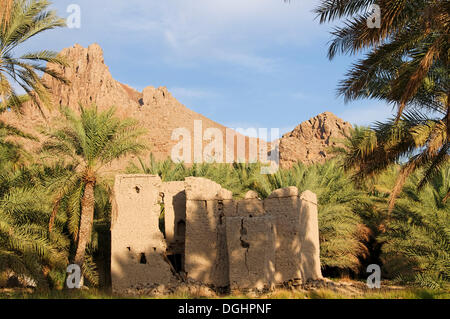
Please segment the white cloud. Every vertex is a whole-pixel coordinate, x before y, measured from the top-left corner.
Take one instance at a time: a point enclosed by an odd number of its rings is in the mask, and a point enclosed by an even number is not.
[[[137,0],[130,1],[110,0],[106,6],[103,1],[78,0],[82,16],[82,28],[76,33],[77,41],[87,44],[101,39],[108,42],[107,36],[128,46],[132,43],[139,43],[144,51],[163,56],[166,63],[173,63],[180,66],[201,63],[205,61],[223,61],[244,68],[267,72],[276,70],[276,63],[260,51],[276,48],[281,45],[300,45],[314,40],[317,35],[322,33],[317,22],[313,20],[312,8],[318,3],[314,0],[294,0],[287,4],[280,0],[197,0],[193,1],[179,0],[156,1],[158,0]],[[65,9],[73,0],[61,0],[54,4],[64,17]]]

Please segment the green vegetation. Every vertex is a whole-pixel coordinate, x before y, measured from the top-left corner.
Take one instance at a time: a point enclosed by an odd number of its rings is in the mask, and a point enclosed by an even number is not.
[[[41,149],[40,156],[29,154],[23,150],[18,142],[12,142],[7,139],[12,136],[29,137],[15,129],[3,124],[0,133],[0,148],[5,150],[0,158],[0,272],[12,271],[16,274],[30,278],[39,286],[62,287],[64,283],[67,265],[73,261],[82,267],[84,276],[93,286],[98,285],[99,280],[93,255],[98,252],[100,236],[109,230],[110,213],[111,209],[109,185],[102,177],[101,167],[126,154],[134,154],[145,147],[135,140],[143,131],[136,129],[136,122],[127,120],[123,121],[114,117],[114,109],[98,112],[95,106],[87,109],[81,108],[79,116],[66,109],[61,110],[65,118],[60,127],[50,132]],[[103,250],[102,255],[109,254]]]
[[[182,180],[187,176],[197,176],[206,177],[233,191],[235,197],[241,197],[249,190],[256,190],[262,198],[267,197],[273,190],[294,185],[301,191],[310,190],[318,194],[322,268],[331,275],[352,276],[365,275],[365,267],[372,262],[383,263],[383,277],[404,284],[412,284],[435,289],[448,288],[450,274],[449,263],[450,207],[445,197],[450,186],[450,165],[445,165],[433,179],[419,192],[415,186],[422,177],[423,171],[417,171],[409,176],[392,213],[388,211],[389,196],[398,173],[401,169],[399,165],[394,165],[386,172],[363,183],[354,181],[351,174],[344,171],[341,158],[321,164],[306,166],[300,163],[288,170],[282,169],[272,175],[260,175],[260,164],[201,164],[190,167],[168,161],[158,162],[151,157],[148,162],[131,163],[127,172],[157,174],[165,180]],[[43,286],[62,287],[65,277],[64,268],[76,255],[85,188],[84,175],[88,166],[82,154],[88,154],[100,165],[93,171],[97,174],[101,163],[106,163],[118,153],[110,152],[107,147],[96,148],[111,157],[99,157],[97,153],[88,151],[93,137],[105,142],[97,128],[102,128],[111,133],[119,127],[125,130],[124,138],[141,134],[138,130],[131,129],[130,122],[114,120],[112,110],[98,113],[95,108],[83,109],[79,118],[66,110],[67,122],[51,133],[42,148],[57,155],[63,151],[67,158],[41,161],[21,149],[19,144],[0,140],[2,147],[9,148],[10,159],[1,159],[2,174],[0,180],[0,238],[2,242],[0,254],[0,266],[2,271],[10,270],[32,278]],[[99,283],[94,255],[99,251],[99,237],[102,231],[109,228],[111,205],[109,201],[111,182],[107,175],[100,179],[95,174],[93,232],[87,240],[85,278],[94,286]],[[28,163],[18,166],[15,160],[18,156]],[[130,146],[141,148],[142,144],[132,144],[123,149],[130,150]],[[77,135],[72,129],[79,129]],[[87,128],[95,129],[95,134]]]
[[[447,289],[450,277],[449,256],[450,211],[446,196],[450,185],[450,165],[445,165],[419,192],[416,186],[426,172],[420,169],[409,176],[392,212],[389,211],[389,197],[402,166],[394,164],[382,174],[363,181],[354,180],[351,173],[345,171],[346,154],[326,163],[307,166],[299,163],[290,169],[281,169],[273,175],[260,175],[260,164],[203,164],[188,166],[167,161],[157,162],[151,156],[147,164],[142,158],[136,163],[130,163],[128,173],[158,174],[164,181],[181,180],[188,176],[206,177],[231,190],[237,199],[250,190],[258,192],[261,198],[267,197],[273,190],[294,185],[301,191],[310,190],[318,194],[322,269],[325,274],[357,277],[365,274],[365,267],[372,262],[383,264],[383,277],[404,284],[411,284],[434,289]],[[94,287],[100,283],[95,257],[99,254],[108,255],[107,246],[100,247],[101,237],[109,227],[111,207],[109,199],[111,192],[111,179],[100,168],[125,154],[136,153],[145,147],[135,140],[143,133],[131,121],[115,119],[113,109],[102,112],[93,107],[80,109],[80,116],[67,109],[61,109],[66,121],[47,134],[39,157],[23,150],[17,138],[30,138],[16,129],[3,125],[0,146],[7,151],[0,161],[2,172],[0,180],[0,239],[2,243],[0,254],[0,269],[31,278],[41,287],[63,288],[66,267],[82,251],[84,256],[83,273],[89,284]],[[82,217],[86,210],[85,205],[89,208],[86,230],[82,233]],[[89,182],[92,187],[91,192],[85,192]],[[10,141],[11,135],[16,138],[15,142]],[[86,194],[90,194],[87,205]]]
[[[8,1],[2,4],[0,12],[0,113],[9,108],[16,110],[20,108],[25,99],[30,99],[40,108],[43,106],[50,106],[50,95],[39,74],[44,73],[53,78],[61,81],[64,83],[68,82],[61,75],[45,67],[45,63],[49,62],[61,65],[68,65],[55,52],[44,50],[36,52],[30,52],[16,57],[14,50],[18,49],[24,43],[41,33],[49,30],[65,26],[65,21],[57,16],[55,11],[51,11],[47,10],[51,2],[44,0],[35,0],[31,1],[23,0]],[[17,96],[14,85],[23,89],[26,93],[26,98]]]
[[[229,189],[238,198],[253,189],[263,198],[280,187],[295,186],[301,191],[310,190],[318,195],[322,269],[325,274],[356,278],[366,276],[365,267],[373,262],[381,264],[384,278],[401,284],[423,287],[366,294],[358,297],[383,298],[448,298],[450,275],[450,191],[448,79],[448,44],[444,36],[448,34],[448,11],[443,2],[427,1],[383,1],[384,18],[381,29],[366,29],[366,16],[358,13],[374,1],[325,1],[317,10],[322,22],[347,17],[354,20],[335,31],[329,54],[331,58],[338,52],[353,53],[368,50],[367,57],[356,64],[342,84],[340,91],[347,99],[367,97],[383,99],[398,106],[397,117],[385,123],[379,123],[371,128],[356,128],[343,147],[335,150],[341,154],[334,161],[308,166],[299,163],[289,170],[282,169],[272,175],[260,175],[260,164],[195,164],[190,167],[167,160],[159,163],[152,158],[129,164],[128,172],[158,174],[164,181],[181,180],[188,176],[206,177]],[[111,202],[111,180],[104,167],[122,156],[139,153],[145,146],[138,140],[142,133],[134,121],[116,119],[113,109],[100,112],[96,107],[80,107],[79,114],[65,108],[61,109],[61,125],[47,132],[39,153],[28,153],[23,146],[26,139],[38,139],[0,121],[0,286],[11,273],[45,290],[2,292],[2,296],[24,298],[114,298],[107,293],[94,289],[67,292],[63,290],[67,264],[74,262],[82,266],[85,284],[94,287],[102,284],[98,270],[101,257],[109,254],[105,236],[110,225]],[[38,63],[47,62],[65,64],[54,52],[44,51],[13,57],[13,49],[37,34],[64,24],[53,12],[46,12],[48,1],[7,1],[0,14],[0,113],[9,109],[18,110],[21,103],[30,98],[39,106],[48,104],[47,92],[37,73],[42,72],[62,81],[61,77]],[[279,291],[264,297],[275,298],[337,298],[342,296],[334,291],[320,290],[311,292]],[[27,93],[27,97],[18,97],[9,80],[17,82]],[[168,298],[188,298],[196,296],[175,295]],[[399,164],[403,158],[409,159],[404,165]]]
[[[372,129],[357,131],[348,151],[348,155],[345,165],[347,169],[354,170],[355,176],[361,179],[385,171],[390,165],[407,158],[407,163],[402,167],[390,196],[389,210],[394,210],[396,197],[400,194],[408,176],[418,169],[426,170],[417,186],[420,190],[439,173],[442,166],[448,163],[450,146],[449,67],[449,3],[444,1],[410,0],[361,1],[345,0],[334,1],[322,0],[316,11],[321,23],[344,20],[332,33],[333,39],[329,47],[328,55],[331,60],[338,54],[364,54],[363,58],[354,63],[339,86],[338,93],[348,101],[366,98],[381,100],[398,108],[396,117],[383,123],[376,123]],[[369,9],[374,4],[379,5],[382,15],[378,18],[381,28],[370,28],[366,25],[371,13]]]
[[[417,191],[416,184],[423,178],[424,170],[419,170],[410,175],[393,211],[389,213],[389,197],[402,166],[392,164],[387,171],[382,174],[364,182],[353,181],[352,174],[346,172],[342,163],[346,160],[345,156],[325,163],[308,166],[299,163],[289,170],[283,169],[272,175],[260,175],[260,164],[201,164],[188,167],[181,163],[177,164],[170,161],[156,162],[152,156],[147,163],[139,159],[139,164],[131,163],[128,173],[142,173],[159,175],[164,181],[181,180],[188,176],[206,177],[232,191],[236,198],[243,197],[248,190],[257,191],[262,199],[266,197],[275,189],[296,185],[299,191],[310,190],[317,194],[319,203],[319,219],[322,269],[342,275],[364,275],[367,264],[374,262],[383,264],[383,274],[402,283],[415,283],[424,287],[443,288],[449,281],[449,262],[450,206],[445,197],[450,187],[450,164],[445,165],[421,191]]]
[[[450,195],[450,186],[448,181],[450,121],[449,92],[449,8],[447,2],[419,0],[353,1],[349,0],[335,1],[322,0],[316,11],[321,23],[346,20],[332,31],[333,39],[329,47],[328,55],[331,60],[338,54],[364,54],[363,58],[354,63],[338,87],[338,93],[348,101],[365,98],[381,100],[396,107],[397,111],[395,118],[374,124],[372,128],[356,128],[351,137],[339,151],[343,154],[343,167],[361,187],[370,178],[377,180],[372,186],[375,195],[382,198],[384,192],[388,197],[387,214],[378,214],[385,206],[377,204],[377,208],[365,216],[366,223],[376,234],[377,244],[384,267],[390,275],[396,275],[399,282],[413,282],[430,287],[442,287],[443,282],[448,282],[449,266],[449,209],[447,201]],[[383,15],[377,17],[380,28],[369,28],[367,24],[373,3],[378,5]],[[395,165],[406,160],[405,164],[399,166]]]
[[[12,271],[17,274],[30,277],[40,286],[45,286],[49,284],[45,278],[49,271],[64,271],[67,264],[67,239],[60,233],[49,234],[48,230],[48,214],[51,208],[48,191],[46,187],[49,175],[51,169],[36,166],[15,168],[15,163],[0,160],[0,272],[4,275],[4,271]]]
[[[26,276],[39,286],[51,284],[50,275],[55,271],[64,269],[67,263],[66,240],[60,233],[49,234],[47,227],[47,216],[50,206],[47,187],[52,168],[35,165],[31,160],[33,156],[24,150],[18,140],[35,138],[1,121],[0,122],[0,282],[4,279],[6,272],[12,271],[21,277]],[[3,2],[0,12],[0,114],[10,108],[17,112],[24,101],[31,99],[38,105],[48,105],[48,93],[38,74],[44,73],[54,78],[66,82],[63,78],[50,70],[46,70],[43,63],[50,62],[62,65],[66,65],[55,53],[46,50],[15,56],[14,50],[19,48],[25,42],[44,31],[64,26],[64,20],[57,17],[55,11],[47,11],[49,1],[8,1]],[[14,85],[21,87],[27,94],[23,96],[17,96]]]
[[[48,139],[44,142],[41,150],[70,161],[70,169],[66,170],[60,180],[54,184],[56,197],[54,201],[54,206],[49,228],[51,232],[59,208],[64,208],[67,215],[67,228],[77,247],[73,261],[83,269],[84,274],[90,274],[89,267],[92,262],[85,263],[85,252],[91,238],[96,200],[95,192],[97,187],[97,199],[107,187],[101,180],[101,169],[115,160],[127,155],[138,153],[146,147],[138,140],[144,132],[137,127],[137,121],[129,120],[120,120],[114,116],[114,108],[102,112],[98,111],[96,106],[89,108],[80,107],[80,115],[76,115],[73,111],[67,108],[62,109],[65,121],[61,127],[48,134]],[[94,275],[86,277],[92,282],[97,284]],[[60,206],[64,200],[66,205]]]

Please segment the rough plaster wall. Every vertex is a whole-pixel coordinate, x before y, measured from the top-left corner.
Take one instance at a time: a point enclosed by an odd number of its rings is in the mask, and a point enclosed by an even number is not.
[[[182,219],[186,220],[185,247],[185,269],[189,278],[218,287],[224,287],[230,285],[232,289],[263,289],[277,283],[298,279],[321,279],[317,199],[315,194],[306,191],[299,197],[297,188],[293,187],[276,190],[264,201],[260,200],[255,192],[249,192],[241,202],[233,200],[231,192],[222,188],[216,183],[203,178],[188,177],[185,182],[161,183],[159,176],[141,175],[118,175],[115,182],[111,233],[112,247],[111,269],[113,289],[117,291],[139,285],[168,283],[174,278],[162,255],[166,250],[166,244],[159,229],[159,195],[163,192],[166,211],[165,229],[168,244],[176,242],[177,222]],[[146,264],[140,264],[142,252],[145,256]]]
[[[230,288],[234,290],[258,289],[256,290],[270,289],[274,283],[275,261],[275,227],[273,223],[273,218],[268,216],[260,217],[226,217],[226,230],[228,254]]]
[[[259,199],[254,198],[256,199],[243,199],[237,202],[237,215],[240,216],[247,216],[251,215],[253,216],[264,215],[265,213],[264,206],[264,202]]]
[[[300,211],[300,201],[298,195],[298,190],[295,186],[276,190],[264,201],[264,208],[268,214],[275,218],[276,233],[275,266],[276,270],[275,275],[275,283],[282,283],[291,280],[302,279],[301,260]]]
[[[228,261],[226,246],[226,235],[224,215],[224,205],[223,200],[229,201],[232,194],[226,190],[222,190],[220,185],[204,178],[187,177],[185,181],[186,197],[186,231],[185,254],[185,269],[189,278],[218,287],[224,287],[229,284],[228,271]]]
[[[301,245],[301,256],[302,278],[305,280],[311,279],[315,280],[323,278],[322,277],[320,262],[320,252],[319,231],[318,218],[317,195],[309,191],[304,191],[300,197],[301,202],[300,211],[300,217],[301,225],[300,223]]]
[[[165,236],[167,244],[171,246],[175,249],[174,253],[182,253],[182,251],[178,251],[184,244],[185,238],[183,229],[177,229],[180,222],[185,222],[186,208],[186,200],[185,185],[184,181],[177,182],[167,182],[163,183],[160,192],[163,193],[164,199],[164,209],[165,231]]]
[[[185,186],[186,196],[187,200],[202,200],[200,201],[209,200],[214,200],[218,199],[218,195],[222,194],[222,187],[218,184],[212,181],[205,178],[197,177],[187,177],[185,180]]]
[[[158,176],[142,175],[117,175],[115,180],[113,214],[111,229],[111,273],[113,290],[118,291],[138,285],[167,284],[173,277],[169,266],[161,255],[165,253],[166,246],[163,236],[159,229],[160,204],[158,204],[161,181]],[[146,263],[142,263],[144,255]]]
[[[234,200],[224,200],[222,201],[223,207],[224,216],[229,217],[237,217],[238,215],[238,210],[237,208],[238,202]]]

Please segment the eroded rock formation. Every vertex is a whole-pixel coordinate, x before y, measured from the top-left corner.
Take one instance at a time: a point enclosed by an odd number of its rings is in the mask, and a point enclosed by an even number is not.
[[[51,127],[60,122],[61,115],[58,111],[59,106],[66,106],[77,111],[80,105],[89,106],[94,104],[100,109],[115,107],[117,116],[124,118],[130,117],[136,119],[147,133],[144,139],[150,149],[142,157],[147,158],[150,152],[160,161],[171,156],[172,149],[181,139],[172,140],[172,134],[175,129],[184,128],[191,134],[191,159],[194,160],[194,121],[201,121],[200,140],[204,148],[210,141],[202,139],[204,132],[210,128],[217,128],[225,138],[227,128],[189,109],[176,100],[165,87],[157,88],[150,86],[139,92],[132,88],[115,80],[112,76],[104,61],[103,51],[98,44],[92,44],[87,49],[77,44],[72,47],[64,49],[60,53],[70,65],[62,66],[49,64],[48,68],[64,76],[71,83],[67,85],[44,74],[43,80],[52,94],[53,110],[44,110],[46,120],[34,105],[27,103],[23,109],[23,116],[18,116],[12,112],[6,112],[0,115],[0,119],[29,133],[42,137],[39,133],[42,127]],[[113,170],[124,169],[132,157],[128,157],[120,160],[112,165]],[[235,135],[246,140],[244,154],[248,155],[248,146],[250,140],[258,141],[231,130]],[[231,146],[224,143],[222,153],[232,152],[238,156],[237,145]],[[28,141],[27,145],[29,149],[38,148],[38,143]]]
[[[157,88],[150,86],[140,92],[114,79],[104,61],[103,51],[99,45],[93,44],[87,48],[77,45],[62,50],[60,54],[65,58],[69,65],[65,67],[49,64],[49,68],[58,73],[62,74],[71,84],[66,85],[45,74],[43,80],[50,89],[54,106],[52,110],[43,110],[46,120],[35,106],[28,103],[23,108],[24,116],[18,116],[12,112],[6,112],[0,115],[0,119],[42,139],[41,130],[49,128],[60,122],[61,116],[58,111],[59,106],[67,106],[77,111],[80,103],[86,106],[94,104],[103,109],[115,106],[117,114],[120,118],[130,117],[139,121],[141,127],[147,131],[145,139],[149,147],[147,154],[141,154],[145,159],[151,151],[157,159],[165,159],[171,156],[171,151],[179,140],[172,140],[172,133],[175,128],[186,128],[193,138],[195,120],[202,120],[202,133],[209,128],[217,128],[225,139],[227,128],[187,108],[176,100],[165,87]],[[331,156],[327,149],[334,144],[333,138],[341,138],[348,134],[351,127],[349,123],[342,121],[331,113],[327,112],[301,124],[281,139],[279,148],[282,167],[289,167],[298,160],[307,164],[322,162]],[[224,154],[233,152],[235,160],[242,159],[242,154],[248,159],[250,140],[258,144],[260,140],[245,137],[231,130],[237,136],[233,139],[237,145],[238,139],[244,138],[244,153],[239,152],[236,145],[224,145]],[[114,163],[108,170],[112,171],[124,169],[132,157],[128,157]],[[31,150],[38,148],[39,143],[27,140],[26,149]],[[194,159],[193,139],[192,142],[191,158]],[[203,147],[209,142],[204,140]]]
[[[309,120],[300,124],[291,132],[284,135],[280,140],[279,146],[280,154],[280,163],[281,167],[288,168],[300,161],[301,162],[307,164],[322,163],[326,160],[334,157],[330,152],[329,148],[339,144],[339,140],[349,136],[352,128],[351,124],[346,122],[329,112],[325,112]]]

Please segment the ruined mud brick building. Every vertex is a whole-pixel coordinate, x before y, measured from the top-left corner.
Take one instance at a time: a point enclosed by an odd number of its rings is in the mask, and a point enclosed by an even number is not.
[[[184,277],[214,287],[235,290],[265,290],[286,282],[321,278],[318,220],[316,195],[309,191],[299,194],[296,186],[277,190],[264,200],[260,200],[255,192],[249,191],[243,200],[233,200],[232,193],[216,183],[204,178],[189,177],[183,182],[162,182],[158,176],[146,175],[118,175],[115,180],[113,213],[111,231],[111,270],[113,290],[119,291],[157,284],[168,285]],[[164,225],[160,224],[160,215],[164,208]]]

